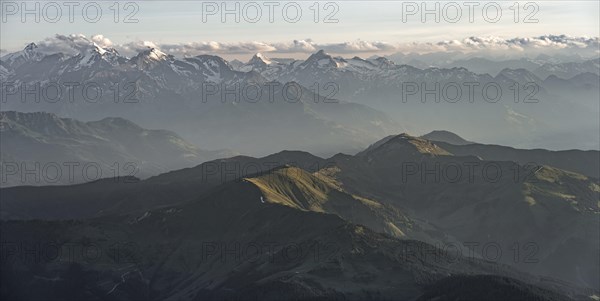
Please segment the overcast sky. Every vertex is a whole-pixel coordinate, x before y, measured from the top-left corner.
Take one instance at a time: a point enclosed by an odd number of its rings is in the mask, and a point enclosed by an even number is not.
[[[440,20],[436,23],[434,14],[426,15],[427,19],[423,23],[421,2],[379,1],[333,1],[329,2],[297,1],[291,4],[287,2],[239,2],[239,13],[226,15],[223,22],[221,2],[177,1],[120,1],[116,6],[114,1],[78,2],[70,21],[69,6],[59,0],[61,14],[57,15],[55,5],[40,1],[2,1],[1,48],[3,53],[20,49],[30,42],[39,42],[57,35],[81,34],[126,52],[135,50],[136,45],[151,45],[184,55],[195,55],[199,52],[219,54],[228,58],[246,59],[259,51],[275,57],[304,57],[316,48],[324,48],[335,54],[368,56],[374,54],[387,54],[399,51],[428,51],[436,47],[453,47],[459,49],[480,43],[505,47],[519,47],[532,41],[514,39],[567,35],[573,43],[587,43],[586,39],[599,37],[599,1],[519,1],[519,14],[515,15],[514,1],[495,1],[501,5],[499,16],[495,5],[488,5],[486,14],[482,7],[488,2],[480,2],[472,9],[464,2],[427,2],[426,9],[434,9],[438,3]],[[534,47],[550,43],[559,43],[551,47],[563,47],[561,37],[536,42]],[[37,4],[40,9],[36,13],[24,14],[24,9],[35,10]],[[235,9],[235,2],[226,3],[226,9]],[[402,12],[417,9],[413,15]],[[95,15],[98,8],[102,10],[102,15]],[[87,4],[84,19],[83,7]],[[261,14],[257,16],[257,6]]]

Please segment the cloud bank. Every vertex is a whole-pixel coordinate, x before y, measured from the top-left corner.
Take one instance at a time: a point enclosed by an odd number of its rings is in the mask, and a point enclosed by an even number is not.
[[[274,43],[254,41],[247,42],[227,43],[208,41],[170,44],[161,44],[150,41],[134,41],[121,44],[116,44],[101,34],[94,35],[89,38],[82,34],[62,35],[58,34],[38,42],[39,50],[48,53],[62,52],[71,54],[80,52],[87,47],[94,45],[105,48],[114,48],[122,54],[128,56],[132,56],[147,48],[156,48],[175,56],[193,56],[201,54],[232,55],[246,56],[259,52],[271,55],[284,54],[310,54],[322,49],[329,53],[343,55],[382,55],[396,53],[414,53],[421,54],[445,52],[458,52],[472,55],[509,57],[514,56],[533,56],[541,53],[548,54],[580,55],[586,57],[599,55],[599,37],[576,37],[564,35],[548,35],[524,38],[480,37],[470,37],[460,40],[452,40],[429,43],[391,43],[380,41],[366,41],[360,40],[336,43],[321,43],[308,39]]]

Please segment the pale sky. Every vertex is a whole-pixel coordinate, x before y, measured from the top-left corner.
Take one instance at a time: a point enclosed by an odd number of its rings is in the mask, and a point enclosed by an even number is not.
[[[519,1],[519,22],[515,22],[514,1],[494,1],[501,5],[501,15],[496,23],[491,22],[496,15],[494,7],[488,6],[487,21],[483,16],[482,7],[489,1],[480,1],[473,11],[473,22],[469,22],[470,8],[464,2],[426,2],[426,8],[433,9],[436,3],[440,4],[440,23],[435,23],[433,15],[427,15],[427,20],[423,24],[420,13],[422,1],[294,1],[240,2],[240,23],[234,22],[235,15],[226,15],[225,23],[221,19],[221,1],[138,1],[116,1],[75,2],[79,5],[73,8],[73,23],[69,22],[69,7],[63,2],[57,1],[62,13],[59,17],[56,8],[47,1],[9,1],[1,0],[2,16],[0,34],[0,48],[3,52],[19,50],[30,42],[36,42],[55,35],[82,34],[86,36],[103,35],[116,45],[146,41],[150,41],[157,45],[198,43],[208,45],[212,42],[228,45],[228,50],[218,54],[231,58],[247,59],[255,49],[241,48],[233,52],[229,49],[236,43],[290,44],[295,40],[323,44],[349,43],[344,50],[345,55],[352,56],[352,47],[370,47],[370,43],[401,44],[462,40],[470,36],[480,37],[525,38],[546,35],[565,35],[577,37],[598,37],[600,28],[599,1]],[[406,15],[403,23],[403,8],[410,9],[415,3],[419,11],[412,15]],[[41,9],[36,13],[23,14],[22,7],[35,10],[36,2]],[[215,6],[219,10],[213,15],[206,15],[203,21],[203,12]],[[256,23],[248,22],[257,16],[255,7],[259,7],[262,14]],[[95,11],[98,6],[103,10],[96,23],[91,22],[96,16]],[[461,13],[458,23],[450,23],[456,16],[457,6]],[[236,2],[228,1],[225,8],[234,9]],[[269,6],[273,9],[273,23],[269,22]],[[276,55],[274,50],[274,56],[295,56],[304,54],[293,53]],[[293,24],[298,6],[302,13]],[[87,4],[87,21],[83,16],[83,7]],[[528,16],[530,21],[538,19],[538,23],[523,23]],[[314,20],[317,5],[319,9],[318,22]],[[138,23],[123,23],[130,13],[129,19]],[[323,23],[329,14],[329,19],[338,23]],[[373,52],[389,52],[394,50],[378,49]],[[366,52],[357,49],[356,54]],[[282,9],[287,6],[287,15]],[[119,15],[114,14],[118,6]]]

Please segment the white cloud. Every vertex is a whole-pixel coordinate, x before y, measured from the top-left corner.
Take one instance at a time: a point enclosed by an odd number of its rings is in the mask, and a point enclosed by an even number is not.
[[[277,43],[273,45],[276,49],[276,52],[285,53],[312,53],[318,51],[318,46],[310,39],[305,39],[303,40],[293,40],[292,42],[284,43]]]
[[[546,35],[537,37],[505,39],[492,36],[488,37],[472,37],[466,38],[461,41],[444,41],[437,44],[447,49],[467,51],[488,50],[516,50],[523,51],[535,49],[546,50],[555,50],[573,48],[577,49],[594,48],[598,48],[599,38],[576,37],[572,37],[564,35]]]
[[[96,34],[98,35],[93,35],[91,38],[91,40],[99,46],[103,48],[109,48],[113,46],[113,44],[111,40],[105,37],[101,34]]]
[[[82,52],[95,44],[104,48],[112,47],[113,45],[112,41],[100,34],[99,35],[95,35],[89,38],[82,34],[78,34],[64,35],[59,34],[45,39],[36,43],[40,52],[50,54],[55,53],[76,54]]]
[[[543,36],[524,38],[513,38],[507,39],[499,37],[470,37],[460,40],[441,41],[436,43],[400,43],[394,44],[381,41],[365,41],[361,40],[337,43],[320,43],[307,39],[281,43],[253,42],[228,43],[210,42],[198,42],[183,44],[169,44],[157,45],[164,51],[176,55],[194,55],[202,53],[223,54],[252,54],[258,52],[285,53],[312,53],[321,49],[334,54],[387,53],[399,52],[410,53],[454,52],[491,54],[498,53],[521,55],[529,53],[554,52],[563,52],[567,54],[575,52],[590,55],[597,52],[599,41],[598,37],[593,38],[583,37],[572,37],[564,35],[548,35]]]
[[[151,41],[135,41],[133,42],[129,42],[125,44],[117,45],[114,46],[119,52],[125,55],[130,55],[128,56],[134,55],[140,52],[149,48],[153,48],[160,49],[160,47],[153,42]]]
[[[62,52],[69,54],[78,53],[95,43],[101,47],[113,47],[126,56],[131,56],[147,48],[155,48],[176,56],[192,56],[200,54],[233,55],[250,55],[258,52],[287,54],[291,53],[302,54],[309,54],[321,49],[333,54],[350,55],[370,54],[417,53],[457,52],[485,56],[512,56],[535,55],[540,53],[551,54],[560,54],[589,56],[598,54],[599,37],[575,37],[564,35],[550,35],[522,38],[505,38],[493,36],[483,37],[470,37],[460,40],[450,40],[431,43],[416,42],[410,43],[391,43],[380,41],[366,41],[360,40],[336,43],[319,43],[310,39],[295,40],[288,42],[271,43],[255,41],[231,43],[225,43],[213,41],[167,44],[160,44],[149,41],[135,41],[122,44],[116,44],[101,34],[94,35],[89,38],[82,34],[61,35],[57,34],[38,43],[39,50],[48,53]]]
[[[223,43],[212,41],[208,42],[197,42],[182,44],[164,44],[160,45],[161,50],[174,55],[180,55],[184,56],[187,55],[210,54],[244,54],[262,52],[270,52],[277,51],[276,47],[267,43],[259,42]]]

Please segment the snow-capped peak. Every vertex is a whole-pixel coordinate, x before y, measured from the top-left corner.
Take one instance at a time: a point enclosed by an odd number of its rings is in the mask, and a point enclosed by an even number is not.
[[[130,60],[140,68],[154,67],[155,66],[162,62],[168,61],[169,55],[155,48],[149,48],[142,51],[137,55]]]
[[[74,67],[75,70],[79,69],[93,65],[97,62],[104,61],[112,65],[118,64],[119,53],[113,48],[106,49],[93,42],[90,46],[82,50],[82,52],[77,55],[79,59],[77,63]]]
[[[395,63],[387,58],[383,57],[378,57],[373,60],[374,64],[381,68],[390,67],[396,66],[395,65]]]
[[[257,64],[264,64],[269,65],[273,63],[274,62],[264,55],[260,53],[256,53],[249,61],[248,64],[254,65]]]
[[[319,50],[319,51],[311,55],[303,64],[306,65],[315,65],[319,67],[340,67],[340,63],[337,62],[332,56],[328,54],[323,50]]]
[[[312,60],[329,59],[333,58],[327,53],[323,50],[319,50],[319,51],[311,55],[307,60],[307,61]]]
[[[146,51],[143,52],[145,56],[146,55],[149,58],[156,61],[166,60],[168,56],[167,54],[163,52],[158,49],[154,48],[151,48]]]
[[[158,49],[150,47],[148,47],[148,48],[138,53],[133,59],[137,61],[138,60],[143,60],[149,62],[156,62],[163,61],[168,59],[169,55],[163,52]]]
[[[102,55],[107,52],[107,51],[95,43],[92,43],[92,52],[96,52],[100,54],[101,55]]]
[[[20,65],[26,62],[31,61],[38,61],[42,59],[44,55],[36,49],[39,47],[34,43],[29,43],[23,50],[7,54],[0,59],[12,68],[16,68]]]
[[[32,42],[33,43],[28,44],[24,49],[24,51],[31,51],[37,48],[38,48],[37,44],[36,44]]]

